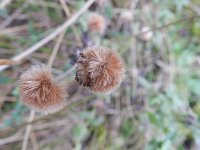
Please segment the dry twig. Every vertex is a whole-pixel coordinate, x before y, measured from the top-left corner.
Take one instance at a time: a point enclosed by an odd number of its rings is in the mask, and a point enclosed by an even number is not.
[[[48,67],[51,68],[55,59],[57,53],[61,44],[65,34],[65,32],[62,32],[59,36],[56,42],[56,44],[49,59],[48,63]]]
[[[79,11],[68,20],[66,20],[63,24],[58,27],[51,33],[47,36],[34,45],[29,48],[21,53],[13,57],[12,60],[18,61],[23,59],[27,57],[34,52],[44,45],[46,44],[57,36],[66,29],[74,23],[95,1],[96,0],[89,0]],[[10,66],[6,65],[4,66],[0,66],[0,71],[2,71],[9,67]]]
[[[27,149],[28,141],[32,126],[30,123],[29,125],[27,125],[24,137],[22,146],[22,150],[26,150]],[[34,110],[31,110],[29,118],[29,122],[32,122],[34,120],[35,112]]]

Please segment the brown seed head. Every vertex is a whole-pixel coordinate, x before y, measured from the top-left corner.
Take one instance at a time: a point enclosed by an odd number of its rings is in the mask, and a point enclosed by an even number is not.
[[[81,53],[78,62],[77,66],[76,79],[80,85],[82,85],[86,87],[89,87],[92,91],[97,92],[109,92],[117,88],[120,84],[124,76],[124,64],[120,56],[108,48],[102,47],[92,47],[87,49]]]
[[[65,98],[65,88],[62,84],[55,81],[52,76],[49,69],[47,67],[43,66],[32,66],[32,67],[20,76],[19,85],[20,83],[20,95],[24,104],[29,107],[35,110],[36,111],[41,112],[46,114],[51,113],[53,113],[63,108],[66,103]]]
[[[95,13],[93,13],[89,15],[88,20],[88,29],[93,32],[97,32],[98,33],[103,34],[106,26],[106,22],[104,17],[102,15]]]

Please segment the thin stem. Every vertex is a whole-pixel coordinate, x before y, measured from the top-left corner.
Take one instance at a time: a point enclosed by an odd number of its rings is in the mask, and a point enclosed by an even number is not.
[[[56,44],[52,52],[47,65],[50,69],[51,68],[55,59],[56,56],[61,44],[65,34],[65,32],[62,32],[59,36],[56,42]]]
[[[58,81],[65,78],[66,76],[76,69],[77,64],[76,64],[69,69],[69,70],[62,74],[56,77],[57,82]]]
[[[32,124],[28,124],[30,125],[27,125],[24,138],[23,140],[22,149],[20,150],[27,150],[28,140],[31,132],[32,126]],[[34,119],[35,115],[35,111],[33,110],[31,110],[28,122],[32,122]]]
[[[71,16],[70,10],[69,9],[65,1],[66,0],[59,0],[62,6],[66,16],[69,17]],[[81,43],[80,45],[81,39],[78,34],[76,30],[76,27],[73,25],[72,24],[72,28],[76,41],[78,41],[77,45],[81,47],[82,45]]]

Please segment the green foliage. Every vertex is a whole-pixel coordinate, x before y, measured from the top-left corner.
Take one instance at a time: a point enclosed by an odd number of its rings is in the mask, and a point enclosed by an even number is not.
[[[124,138],[126,139],[130,138],[130,137],[134,132],[134,128],[132,124],[132,121],[131,120],[127,120],[123,122],[121,131]]]
[[[200,22],[198,21],[196,22],[194,22],[192,27],[192,31],[194,35],[199,36],[200,36]]]
[[[77,124],[73,129],[72,131],[73,133],[74,140],[77,142],[81,142],[82,141],[88,136],[89,132],[88,127],[87,129],[86,125],[82,124]]]

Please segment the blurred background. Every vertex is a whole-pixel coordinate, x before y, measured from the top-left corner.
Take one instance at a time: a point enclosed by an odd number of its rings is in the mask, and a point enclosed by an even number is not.
[[[200,39],[200,0],[96,0],[89,9],[81,13],[80,17],[60,34],[44,45],[38,48],[32,53],[15,61],[9,60],[20,54],[24,54],[28,49],[47,37],[65,22],[73,18],[78,11],[85,6],[87,1],[79,0],[0,0],[0,58],[5,60],[12,66],[0,72],[0,150],[20,150],[29,116],[30,110],[20,102],[18,79],[20,74],[35,64],[47,64],[53,52],[57,51],[52,67],[52,72],[55,77],[65,72],[74,66],[81,51],[88,46],[97,45],[103,45],[111,48],[122,56],[126,65],[126,76],[120,87],[111,94],[96,94],[80,86],[74,81],[75,71],[71,72],[65,79],[68,87],[68,104],[64,109],[57,113],[45,116],[38,113],[34,119],[27,150],[200,150]]]

